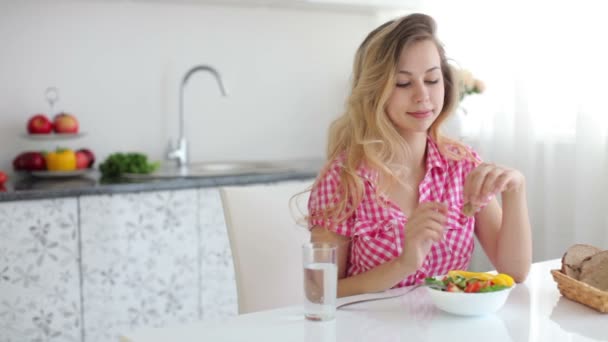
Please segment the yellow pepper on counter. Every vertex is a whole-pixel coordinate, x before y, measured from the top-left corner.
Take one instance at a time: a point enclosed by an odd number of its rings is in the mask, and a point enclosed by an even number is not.
[[[69,149],[58,149],[54,152],[50,152],[45,155],[47,170],[52,171],[70,171],[76,169],[76,157],[75,152]]]

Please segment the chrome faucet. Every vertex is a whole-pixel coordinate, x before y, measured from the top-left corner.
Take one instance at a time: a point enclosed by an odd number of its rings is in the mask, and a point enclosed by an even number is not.
[[[206,71],[212,74],[218,83],[222,95],[226,97],[227,93],[223,84],[221,76],[215,68],[205,65],[197,65],[188,70],[182,79],[179,91],[179,137],[178,144],[175,148],[170,140],[169,145],[169,151],[166,157],[170,160],[177,160],[177,163],[180,168],[184,169],[188,163],[189,157],[187,139],[186,141],[184,130],[184,90],[188,81],[193,74],[200,71]]]

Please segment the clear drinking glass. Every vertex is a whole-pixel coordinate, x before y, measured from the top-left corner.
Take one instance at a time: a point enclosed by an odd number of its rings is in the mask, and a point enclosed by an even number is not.
[[[336,308],[337,286],[337,245],[326,243],[305,243],[303,246],[303,262],[305,303],[304,305],[305,317],[310,320],[317,321],[322,321],[334,319]]]

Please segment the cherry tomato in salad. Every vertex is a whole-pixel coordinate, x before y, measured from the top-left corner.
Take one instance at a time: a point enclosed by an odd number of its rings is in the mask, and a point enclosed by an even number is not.
[[[456,284],[452,283],[448,283],[447,286],[446,291],[449,292],[462,292],[462,291]]]
[[[477,282],[472,282],[468,283],[464,291],[464,292],[469,293],[473,293],[477,292],[481,289],[482,285],[482,282],[476,281]]]
[[[6,173],[2,171],[0,171],[0,187],[2,184],[3,186],[6,181],[7,181],[8,177]]]

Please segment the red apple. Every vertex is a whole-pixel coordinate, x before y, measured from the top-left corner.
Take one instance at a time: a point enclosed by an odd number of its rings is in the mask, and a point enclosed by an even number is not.
[[[85,169],[89,167],[89,159],[87,154],[81,151],[77,151],[75,152],[76,162],[76,168],[79,169]]]
[[[45,115],[41,114],[37,114],[33,116],[28,120],[27,129],[28,133],[33,134],[48,134],[52,132],[53,128],[53,124]]]
[[[8,177],[6,173],[0,170],[0,186],[4,186],[4,183],[7,181]]]
[[[77,150],[77,154],[80,153],[81,153],[86,155],[88,162],[86,167],[91,168],[93,165],[95,161],[95,156],[91,150],[85,148]]]
[[[55,116],[53,121],[54,131],[57,133],[78,133],[79,126],[78,121],[75,116],[67,113],[60,113]]]
[[[34,170],[46,170],[46,163],[45,158],[43,154],[39,152],[23,152],[16,157],[13,161],[13,166],[15,170],[33,171]]]

